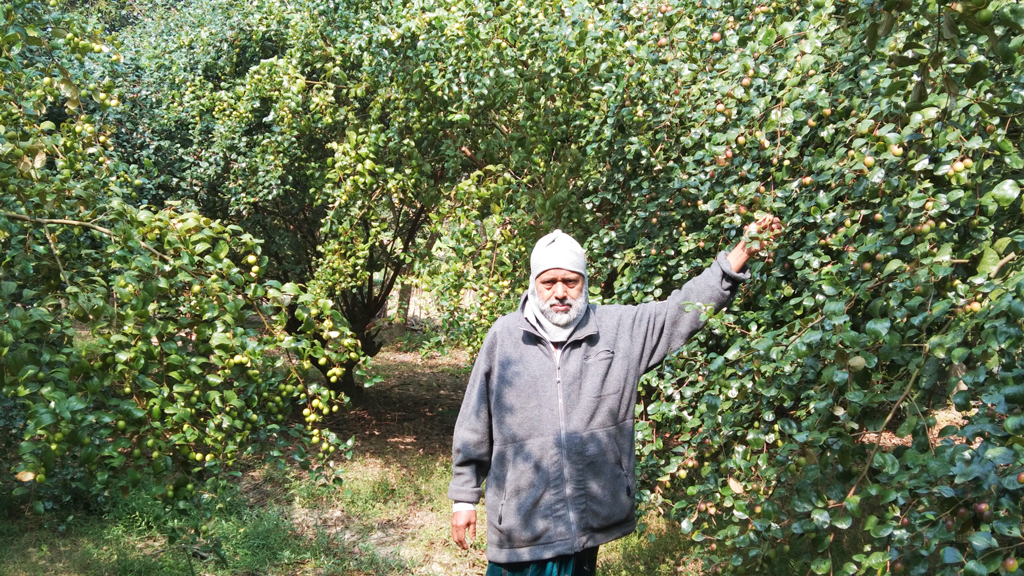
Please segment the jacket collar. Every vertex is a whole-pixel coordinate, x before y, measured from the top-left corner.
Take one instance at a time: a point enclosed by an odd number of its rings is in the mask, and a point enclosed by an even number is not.
[[[597,305],[589,304],[585,310],[583,318],[572,332],[566,344],[587,338],[592,335],[599,333],[598,326],[594,309]],[[517,327],[534,335],[541,339],[546,341],[546,338],[526,318],[523,312],[524,307],[526,304],[527,294],[523,293],[517,312]]]

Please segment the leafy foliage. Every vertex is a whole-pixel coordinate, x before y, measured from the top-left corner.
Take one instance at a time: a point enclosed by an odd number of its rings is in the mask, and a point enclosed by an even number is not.
[[[647,498],[707,545],[704,558],[709,569],[742,572],[801,566],[821,574],[886,570],[919,574],[994,571],[1019,540],[1020,453],[1016,383],[1022,341],[1020,169],[1021,10],[1017,3],[967,4],[819,2],[798,6],[719,2],[556,6],[538,2],[495,6],[455,5],[458,41],[468,54],[484,54],[463,66],[457,90],[471,120],[479,102],[527,156],[478,154],[483,161],[522,176],[543,162],[546,175],[571,174],[566,180],[516,180],[490,220],[470,218],[461,229],[479,245],[503,224],[524,237],[485,244],[499,253],[490,259],[463,246],[442,252],[454,300],[460,286],[493,287],[489,261],[517,263],[506,268],[522,287],[529,240],[550,228],[563,225],[585,240],[591,259],[591,297],[597,301],[634,303],[661,298],[738,240],[742,224],[764,209],[780,215],[790,228],[731,308],[643,385],[638,433]],[[928,432],[956,389],[965,425]],[[505,299],[494,310],[512,309],[521,291],[499,292]],[[883,430],[910,445],[879,447]],[[485,90],[517,97],[481,97]],[[468,313],[492,314],[489,304]],[[477,35],[508,42],[477,42]]]
[[[18,482],[13,496],[39,515],[73,502],[110,501],[137,489],[162,500],[167,534],[197,542],[216,511],[217,493],[228,467],[243,453],[260,453],[281,461],[285,449],[317,474],[331,471],[323,465],[342,442],[332,432],[314,429],[315,422],[345,399],[304,376],[312,361],[346,362],[355,342],[330,325],[342,320],[329,301],[306,293],[298,285],[260,281],[259,242],[241,230],[195,213],[138,209],[123,201],[148,173],[121,160],[109,114],[120,105],[117,85],[98,77],[90,63],[95,57],[117,63],[121,58],[101,32],[62,12],[31,2],[7,7],[2,61],[4,136],[0,196],[0,300],[4,313],[0,333],[0,418],[4,431],[2,451]],[[321,316],[290,335],[283,330],[291,308]],[[305,426],[284,419],[293,409],[306,410]]]
[[[146,365],[177,353],[200,397],[217,387],[206,376],[247,378],[248,371],[216,364],[234,354],[189,333],[225,334],[259,373],[244,407],[270,423],[299,376],[266,354],[275,345],[301,364],[326,355],[338,370],[373,349],[372,319],[396,281],[414,265],[440,295],[452,333],[474,344],[496,315],[515,306],[524,287],[532,239],[559,225],[583,240],[591,259],[591,298],[598,302],[638,303],[663,298],[740,238],[742,225],[763,210],[780,215],[789,228],[729,310],[642,384],[638,429],[642,496],[706,545],[702,559],[713,572],[808,569],[816,573],[1014,573],[1010,557],[1020,541],[1023,395],[1018,388],[1022,343],[1021,93],[1024,11],[1015,1],[743,3],[739,2],[571,4],[534,0],[397,4],[309,1],[289,5],[219,2],[181,5],[121,31],[128,63],[81,33],[51,43],[67,59],[101,53],[107,72],[57,72],[41,51],[50,49],[23,24],[18,64],[5,78],[28,103],[8,106],[2,121],[16,133],[4,143],[5,215],[5,311],[22,316],[4,326],[5,346],[66,381],[72,398],[95,376],[115,407],[90,410],[97,431],[117,421],[126,382],[139,409],[179,405],[192,391],[164,390]],[[268,239],[259,271],[281,281],[309,281],[312,295],[233,271],[257,244],[216,220],[236,222]],[[196,452],[178,412],[138,424],[162,429],[164,442]],[[23,471],[37,470],[60,424],[33,427]],[[116,198],[134,193],[138,202],[184,200],[204,215],[136,211]],[[91,346],[71,340],[67,315],[81,308],[100,332]],[[18,384],[5,354],[5,390],[30,389],[18,406],[45,406],[44,388]],[[935,414],[952,398],[964,424],[935,431]],[[96,376],[73,372],[75,350],[88,364],[115,359]],[[97,236],[57,220],[82,221],[111,231]],[[260,390],[264,380],[285,388],[281,404]],[[130,326],[128,342],[114,342],[109,326]],[[231,319],[201,319],[211,301]],[[258,332],[244,323],[252,313],[268,319]],[[113,445],[119,435],[89,437]]]
[[[283,281],[309,282],[313,292],[333,300],[360,342],[361,352],[372,356],[380,349],[373,326],[395,285],[415,261],[426,257],[439,234],[436,227],[453,208],[473,203],[477,167],[459,147],[462,120],[447,113],[444,99],[432,97],[417,63],[432,56],[415,43],[400,41],[400,31],[366,23],[391,19],[378,3],[350,2],[341,10],[330,0],[297,3],[217,1],[170,6],[159,10],[160,16],[120,34],[132,65],[118,72],[132,87],[121,122],[132,139],[132,158],[154,167],[161,176],[139,193],[147,200],[189,200],[201,213],[237,223],[267,240],[268,274]]]

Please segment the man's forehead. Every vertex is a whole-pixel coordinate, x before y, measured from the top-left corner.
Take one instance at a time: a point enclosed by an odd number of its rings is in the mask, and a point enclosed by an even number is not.
[[[537,281],[554,280],[577,280],[582,279],[582,275],[576,272],[558,268],[554,268],[545,271],[538,275]]]

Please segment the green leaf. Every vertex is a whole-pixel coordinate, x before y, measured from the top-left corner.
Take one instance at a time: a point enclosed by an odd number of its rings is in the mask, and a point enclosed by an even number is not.
[[[844,500],[844,505],[846,509],[855,516],[859,517],[861,512],[859,504],[861,499],[859,495],[851,495]]]
[[[984,454],[984,458],[992,462],[997,465],[1005,465],[1013,463],[1015,459],[1014,451],[1009,448],[1001,446],[997,446],[988,449]]]
[[[814,573],[821,575],[829,573],[832,565],[831,558],[826,556],[827,557],[819,557],[812,561],[811,567]]]
[[[884,474],[895,474],[899,468],[899,463],[895,456],[891,454],[883,452],[877,452],[873,461],[873,466],[881,469]]]
[[[852,516],[845,514],[832,519],[832,524],[838,528],[845,529],[849,528],[852,524],[853,520]]]
[[[964,558],[960,552],[955,548],[947,545],[941,552],[942,559],[945,564],[958,564],[964,562]]]
[[[882,552],[873,552],[865,561],[866,565],[876,570],[880,570],[886,566],[889,560],[888,555]]]
[[[911,415],[900,425],[896,431],[896,436],[901,437],[906,437],[912,433],[916,425],[918,420],[917,416]]]
[[[873,339],[873,341],[878,341],[885,337],[889,330],[891,325],[889,318],[878,318],[869,321],[865,327],[865,333]]]
[[[811,516],[812,521],[821,529],[823,530],[827,529],[831,522],[831,518],[828,511],[819,508],[812,511]]]
[[[966,564],[963,572],[964,576],[982,576],[990,573],[989,569],[982,563],[973,559]]]
[[[965,86],[968,88],[972,88],[988,76],[988,64],[984,61],[978,61],[972,65],[965,80]]]
[[[979,531],[972,534],[968,538],[976,553],[980,553],[991,548],[998,547],[998,544],[990,532],[984,531]]]
[[[982,252],[977,268],[978,273],[983,274],[988,274],[994,271],[1000,260],[1000,256],[995,250],[990,247],[985,247]]]
[[[998,205],[1005,208],[1010,205],[1016,200],[1020,193],[1020,188],[1017,182],[1011,179],[1006,179],[995,186],[986,196],[993,198]]]
[[[888,275],[895,271],[900,271],[906,269],[906,264],[902,260],[898,259],[893,259],[887,263],[883,271],[883,275]]]

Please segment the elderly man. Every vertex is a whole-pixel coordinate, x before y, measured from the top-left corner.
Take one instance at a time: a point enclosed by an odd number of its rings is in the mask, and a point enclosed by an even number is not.
[[[749,277],[744,265],[755,251],[742,241],[729,253],[721,252],[711,266],[664,301],[633,306],[589,305],[585,254],[579,243],[558,230],[540,239],[532,252],[530,285],[517,310],[497,320],[488,333],[474,365],[453,437],[453,478],[447,494],[455,503],[452,519],[452,538],[464,550],[475,535],[476,510],[486,478],[488,576],[521,575],[594,575],[598,546],[631,533],[635,529],[634,414],[638,381],[703,326],[700,312],[684,305],[692,301],[720,309],[734,297],[739,285]],[[769,215],[748,226],[748,233],[775,232],[782,225]]]

